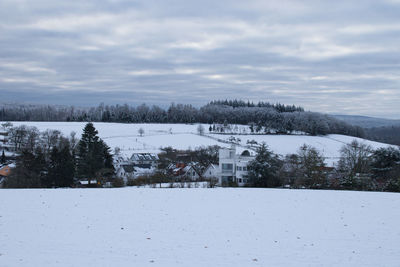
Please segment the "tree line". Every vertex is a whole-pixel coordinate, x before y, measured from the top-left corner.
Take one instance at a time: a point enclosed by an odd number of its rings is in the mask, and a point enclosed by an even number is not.
[[[396,145],[400,145],[400,126],[386,126],[382,127],[375,127],[367,129],[365,129],[365,133],[368,139],[374,140],[376,141],[383,142]]]
[[[369,146],[356,140],[351,143],[343,146],[340,151],[341,153],[340,159],[336,167],[327,167],[323,156],[318,150],[310,146],[303,145],[296,154],[287,155],[285,158],[281,158],[269,150],[265,144],[260,145],[257,150],[257,154],[254,160],[249,163],[249,186],[254,187],[279,187],[325,189],[360,190],[373,191],[383,191],[400,192],[400,148],[388,147],[374,150]]]
[[[273,129],[275,133],[288,134],[296,132],[302,132],[313,135],[341,134],[359,137],[364,137],[364,130],[360,127],[351,125],[327,115],[319,113],[305,111],[300,107],[266,103],[266,102],[253,103],[237,100],[213,101],[197,109],[189,104],[171,104],[168,108],[164,109],[154,105],[150,106],[143,104],[136,107],[127,105],[107,105],[101,104],[97,107],[81,108],[60,106],[20,105],[3,105],[0,109],[0,121],[83,121],[106,122],[135,123],[179,123],[236,124],[253,125],[261,129]]]
[[[80,140],[76,139],[76,135],[73,131],[68,137],[63,136],[58,130],[48,130],[41,132],[35,127],[30,127],[23,125],[14,128],[10,124],[2,126],[8,128],[11,145],[18,154],[13,170],[10,176],[5,180],[4,187],[15,188],[40,188],[63,187],[71,187],[80,179],[86,179],[90,185],[90,180],[94,180],[98,181],[110,178],[114,174],[113,160],[109,147],[97,136],[98,132],[94,127],[92,123],[87,123],[84,129]]]

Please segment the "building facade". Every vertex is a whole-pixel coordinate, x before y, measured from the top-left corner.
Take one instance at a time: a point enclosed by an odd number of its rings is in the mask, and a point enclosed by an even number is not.
[[[248,166],[249,162],[253,160],[255,157],[250,155],[249,151],[245,150],[241,155],[236,154],[236,149],[233,145],[231,148],[221,148],[219,151],[219,185],[225,184],[231,182],[236,182],[240,187],[248,183]]]

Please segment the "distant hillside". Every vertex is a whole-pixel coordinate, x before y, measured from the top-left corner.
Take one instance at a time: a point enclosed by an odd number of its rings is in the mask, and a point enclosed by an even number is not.
[[[400,120],[394,120],[381,118],[369,117],[365,116],[343,115],[331,115],[335,118],[343,121],[354,126],[356,126],[364,128],[365,138],[371,140],[391,144],[396,145],[400,145]]]
[[[351,125],[343,121],[322,113],[306,111],[302,108],[291,105],[273,104],[266,102],[251,103],[238,100],[212,101],[204,106],[197,108],[189,104],[172,104],[167,108],[162,108],[154,105],[150,106],[143,104],[139,106],[119,105],[107,105],[101,104],[96,107],[84,108],[84,109],[72,106],[34,105],[0,105],[0,121],[68,121],[83,122],[87,121],[98,122],[141,123],[184,123],[231,124],[251,125],[254,132],[258,133],[263,129],[264,133],[291,134],[295,132],[303,132],[312,135],[341,134],[364,138],[364,132],[361,127]]]
[[[366,138],[376,141],[400,146],[400,125],[398,126],[377,127],[366,129],[365,130]]]
[[[400,120],[396,120],[380,118],[370,117],[366,116],[350,115],[331,115],[334,117],[338,119],[346,122],[355,126],[359,126],[363,128],[385,127],[394,126],[400,126]]]

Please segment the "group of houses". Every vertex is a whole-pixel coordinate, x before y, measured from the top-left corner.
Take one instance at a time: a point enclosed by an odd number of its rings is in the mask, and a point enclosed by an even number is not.
[[[125,184],[130,180],[145,176],[149,176],[157,172],[163,172],[167,175],[179,181],[183,180],[188,181],[213,180],[220,185],[235,182],[240,186],[245,185],[248,181],[247,164],[255,158],[246,149],[242,154],[237,154],[235,146],[228,148],[221,148],[219,151],[219,164],[211,164],[205,168],[200,166],[197,162],[187,163],[177,162],[169,164],[166,168],[158,169],[160,159],[156,153],[133,153],[129,158],[118,155],[114,155],[114,161],[115,175],[123,180]],[[8,131],[0,131],[0,154],[5,152],[9,159],[10,155],[14,155],[9,140]],[[0,164],[0,186],[6,177],[10,175],[12,168],[7,164],[3,163],[3,165]],[[79,181],[80,185],[87,186],[92,183],[97,184],[97,181],[94,179],[90,181],[84,180]]]
[[[114,167],[116,171],[116,177],[123,179],[125,183],[130,179],[135,179],[142,176],[149,175],[153,173],[157,170],[158,162],[159,159],[157,154],[149,153],[133,153],[131,157],[127,159],[121,156],[114,157]]]
[[[254,156],[247,150],[240,154],[237,154],[235,146],[228,148],[221,148],[219,151],[219,164],[211,164],[202,171],[195,162],[187,164],[181,162],[171,163],[163,170],[159,170],[158,167],[159,158],[157,154],[147,153],[133,153],[128,159],[121,156],[115,157],[114,161],[114,165],[117,177],[122,179],[126,183],[131,179],[135,179],[144,176],[153,174],[157,171],[161,171],[177,180],[196,181],[214,179],[216,183],[220,185],[235,182],[240,186],[242,186],[248,183],[248,172],[247,167],[249,162],[253,160]]]

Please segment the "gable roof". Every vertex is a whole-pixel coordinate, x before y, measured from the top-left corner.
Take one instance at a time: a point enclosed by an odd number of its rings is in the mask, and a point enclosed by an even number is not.
[[[10,167],[6,165],[7,166],[5,166],[1,168],[0,169],[0,176],[9,176],[11,172],[11,168]]]
[[[207,168],[205,169],[210,169],[208,168],[214,169],[218,169],[219,167],[219,165],[215,164],[209,164]]]
[[[191,165],[189,165],[187,166],[182,169],[184,174],[186,174],[188,171],[193,170],[198,176],[199,174],[195,167]]]
[[[156,154],[148,153],[133,153],[131,157],[131,160],[138,161],[157,161],[159,159],[157,155]]]

